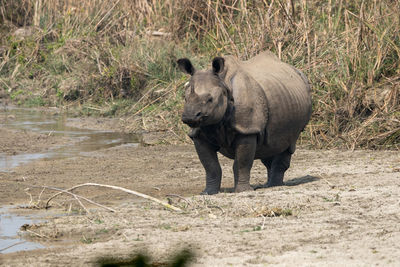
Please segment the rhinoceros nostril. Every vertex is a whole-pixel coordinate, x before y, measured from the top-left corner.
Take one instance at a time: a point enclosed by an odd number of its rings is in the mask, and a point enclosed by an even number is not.
[[[198,112],[195,117],[197,118],[195,119],[198,119],[202,117],[203,113],[202,112]]]

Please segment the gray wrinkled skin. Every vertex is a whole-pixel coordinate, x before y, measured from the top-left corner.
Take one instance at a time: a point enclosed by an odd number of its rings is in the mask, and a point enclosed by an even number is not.
[[[300,133],[309,121],[311,114],[311,91],[309,82],[302,72],[283,62],[270,52],[264,52],[247,61],[240,61],[231,56],[215,58],[212,63],[212,68],[208,70],[196,70],[188,59],[178,59],[178,66],[182,71],[191,75],[190,81],[186,89],[184,110],[182,116],[182,121],[192,127],[190,135],[193,141],[200,160],[206,172],[206,187],[201,194],[217,194],[220,189],[222,172],[217,156],[217,151],[234,160],[233,166],[235,185],[235,193],[253,189],[250,185],[250,172],[254,159],[260,159],[266,167],[268,172],[268,182],[261,187],[279,186],[283,184],[284,173],[290,166],[291,155],[295,152],[295,145]]]

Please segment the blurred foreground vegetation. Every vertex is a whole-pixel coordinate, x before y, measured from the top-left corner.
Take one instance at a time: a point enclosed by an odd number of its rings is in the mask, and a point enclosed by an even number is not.
[[[176,70],[175,60],[184,56],[192,59],[198,67],[207,67],[213,56],[231,54],[247,59],[266,49],[273,51],[284,61],[292,64],[306,73],[313,85],[313,117],[300,139],[301,144],[316,148],[340,147],[345,148],[400,149],[400,1],[385,0],[266,0],[262,1],[226,0],[165,0],[161,1],[151,0],[0,0],[0,98],[26,106],[56,106],[79,110],[80,114],[92,115],[130,117],[136,129],[169,131],[184,138],[187,128],[179,121],[183,103],[183,85],[188,78]]]

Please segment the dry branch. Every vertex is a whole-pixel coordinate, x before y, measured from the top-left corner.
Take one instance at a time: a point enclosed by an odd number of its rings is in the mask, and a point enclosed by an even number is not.
[[[46,203],[46,207],[48,207],[49,202],[54,198],[60,194],[62,193],[66,193],[74,195],[76,195],[70,192],[68,192],[77,188],[87,186],[95,186],[109,188],[122,191],[131,194],[147,199],[162,205],[166,207],[175,211],[181,211],[181,209],[171,205],[158,199],[142,193],[127,189],[122,187],[116,186],[108,185],[93,183],[84,183],[86,184],[82,184],[74,186],[66,190],[62,190],[58,193],[49,198]],[[86,200],[88,199],[82,198]],[[96,205],[100,205],[98,204],[96,203]],[[48,188],[51,189],[53,188]],[[106,206],[101,206],[104,207]],[[111,208],[106,208],[109,209]]]
[[[23,241],[16,243],[1,249],[0,248],[0,252],[4,251],[12,247],[22,244],[28,242],[26,241]]]
[[[57,188],[53,187],[45,186],[34,186],[30,185],[33,187],[41,187],[52,190],[57,191],[59,191],[59,193],[58,193],[49,199],[46,203],[45,209],[46,208],[47,210],[49,201],[57,195],[64,193],[71,195],[76,199],[78,200],[78,201],[84,209],[88,212],[88,211],[78,199],[79,198],[80,198],[92,204],[103,208],[108,210],[112,212],[116,212],[114,209],[110,208],[95,202],[82,196],[72,193],[67,190]]]

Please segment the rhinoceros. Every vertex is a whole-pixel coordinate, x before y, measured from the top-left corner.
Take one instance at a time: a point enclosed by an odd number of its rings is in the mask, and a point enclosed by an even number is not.
[[[250,184],[250,173],[254,159],[260,159],[267,169],[268,181],[258,187],[282,186],[285,171],[289,168],[291,157],[295,150],[298,137],[310,119],[312,107],[311,100],[311,88],[307,77],[299,70],[292,66],[281,61],[272,52],[266,51],[246,61],[241,61],[232,56],[214,58],[212,62],[212,68],[205,70],[196,70],[189,59],[183,58],[177,61],[179,69],[192,76],[186,86],[184,108],[181,120],[191,128],[189,135],[193,140],[197,154],[206,172],[206,186],[202,194],[216,194],[220,191],[222,172],[217,155],[217,151],[229,158],[234,160],[233,168],[234,176],[234,192],[240,192],[254,189]]]

